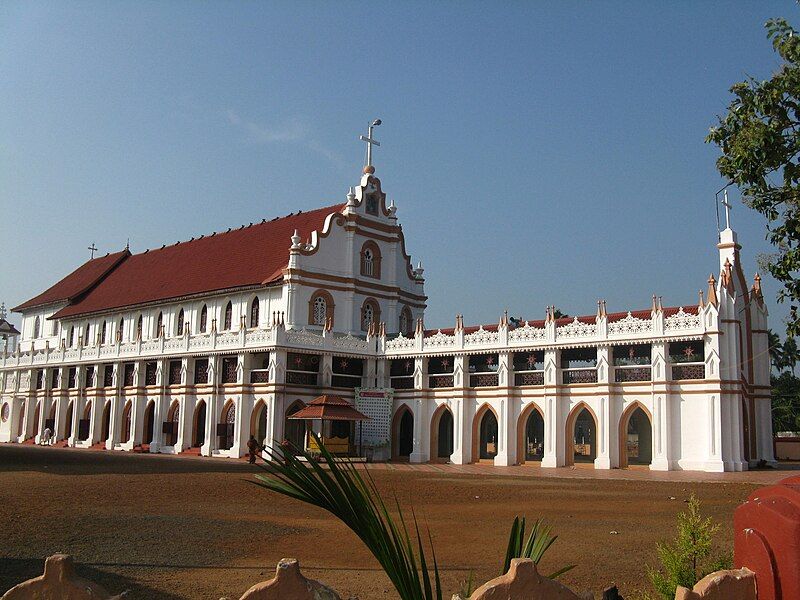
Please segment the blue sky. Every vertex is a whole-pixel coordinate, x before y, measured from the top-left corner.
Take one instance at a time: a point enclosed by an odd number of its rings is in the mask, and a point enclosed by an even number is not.
[[[312,2],[8,2],[0,3],[0,299],[13,306],[40,292],[88,258],[87,246],[94,241],[103,253],[121,249],[129,238],[134,252],[249,222],[341,201],[359,176],[365,150],[357,138],[372,118],[383,118],[375,162],[385,190],[397,205],[409,252],[426,266],[429,326],[451,326],[458,311],[467,323],[496,322],[504,309],[524,318],[542,318],[549,303],[571,314],[594,313],[597,298],[606,298],[610,311],[646,308],[655,292],[669,305],[694,303],[710,272],[717,270],[714,192],[723,185],[714,165],[718,149],[703,143],[707,131],[729,102],[729,86],[747,75],[767,78],[778,63],[762,27],[768,17],[783,16],[800,25],[795,2],[392,3]],[[745,271],[752,278],[756,253],[769,251],[762,217],[737,203],[732,218],[744,248]],[[774,301],[777,284],[767,276],[764,281],[775,329],[788,310]]]

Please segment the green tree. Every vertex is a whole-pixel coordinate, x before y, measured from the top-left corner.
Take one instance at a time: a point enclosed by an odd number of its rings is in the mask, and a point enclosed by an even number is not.
[[[789,300],[790,314],[786,332],[791,338],[800,333],[800,281],[797,276],[800,265],[800,167],[798,160],[800,153],[800,35],[783,19],[771,19],[766,24],[767,36],[783,62],[770,79],[759,81],[753,78],[734,84],[730,90],[734,96],[725,115],[718,118],[718,125],[711,129],[705,141],[719,145],[722,153],[716,164],[723,177],[738,185],[746,204],[766,217],[769,240],[777,250],[768,262],[769,272],[783,286],[778,295],[779,302]]]
[[[730,568],[731,556],[725,555],[709,561],[713,548],[713,538],[720,526],[714,523],[710,517],[703,518],[700,513],[700,502],[693,493],[688,503],[687,511],[679,513],[677,519],[677,536],[672,544],[661,542],[656,546],[662,569],[648,568],[648,575],[656,592],[666,600],[674,600],[677,586],[682,586],[690,589],[701,579],[708,574],[721,569]]]
[[[772,388],[771,395],[773,428],[773,432],[790,431],[800,431],[800,380],[790,371],[784,371],[780,375],[772,377]]]

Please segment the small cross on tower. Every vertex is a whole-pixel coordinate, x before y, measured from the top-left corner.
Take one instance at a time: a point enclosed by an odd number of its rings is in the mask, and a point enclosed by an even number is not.
[[[732,207],[728,200],[727,189],[724,192],[724,197],[721,203],[725,208],[726,225],[726,229],[730,229],[730,211]]]
[[[95,258],[94,257],[94,254],[98,249],[95,245],[94,241],[87,249],[89,249],[91,253],[91,259]]]
[[[372,167],[372,145],[380,147],[380,142],[372,138],[374,128],[382,124],[381,119],[375,119],[368,127],[368,132],[367,136],[362,135],[358,138],[367,144],[366,155],[366,163],[365,167]]]

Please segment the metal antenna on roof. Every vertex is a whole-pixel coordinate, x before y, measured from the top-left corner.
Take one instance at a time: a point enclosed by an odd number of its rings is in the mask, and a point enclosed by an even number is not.
[[[95,258],[94,257],[94,254],[98,249],[95,244],[94,242],[86,249],[89,249],[91,253],[90,258],[91,259]]]

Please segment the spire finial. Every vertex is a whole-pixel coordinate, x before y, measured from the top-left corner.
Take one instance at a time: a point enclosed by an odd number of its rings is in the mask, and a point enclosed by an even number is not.
[[[726,229],[730,229],[730,211],[732,207],[728,200],[728,196],[727,189],[724,190],[724,195],[723,199],[721,203],[725,208],[726,225]]]
[[[707,298],[708,304],[716,306],[718,305],[718,301],[716,289],[716,280],[712,272],[709,277],[708,281],[708,285]]]
[[[0,320],[5,320],[7,315],[7,311],[6,306],[4,302],[0,303]]]
[[[380,126],[382,123],[381,119],[375,119],[368,127],[368,132],[367,136],[362,135],[358,138],[367,144],[366,151],[366,163],[363,172],[366,174],[373,174],[375,170],[372,164],[372,145],[380,147],[380,143],[372,137],[374,127]]]
[[[295,229],[293,234],[291,237],[292,244],[292,248],[299,248],[301,239],[298,233],[298,229]]]

